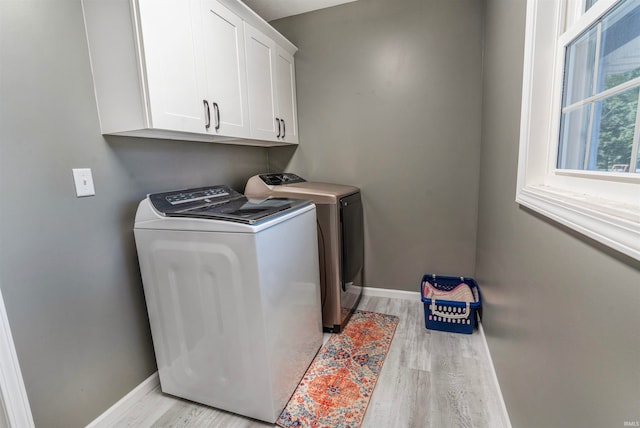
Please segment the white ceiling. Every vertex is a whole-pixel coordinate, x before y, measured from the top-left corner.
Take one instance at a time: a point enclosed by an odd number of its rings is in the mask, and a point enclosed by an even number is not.
[[[285,17],[299,14],[315,10],[334,6],[345,3],[351,2],[356,0],[243,0],[243,2],[252,9],[265,20],[269,21]]]

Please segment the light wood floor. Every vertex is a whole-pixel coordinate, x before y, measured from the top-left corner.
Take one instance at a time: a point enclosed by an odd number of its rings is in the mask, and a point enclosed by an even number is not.
[[[418,301],[363,296],[359,309],[397,315],[400,321],[362,425],[363,428],[417,427],[423,428],[474,427],[501,428],[510,426],[504,415],[501,398],[495,384],[490,362],[480,333],[476,331],[471,335],[444,333],[425,329],[422,303]],[[240,428],[273,426],[268,424],[165,395],[157,388],[133,405],[116,425],[120,427],[219,427]]]

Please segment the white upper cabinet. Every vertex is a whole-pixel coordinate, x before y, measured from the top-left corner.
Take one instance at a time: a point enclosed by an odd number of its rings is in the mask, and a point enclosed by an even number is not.
[[[276,103],[276,92],[274,82],[274,72],[275,42],[252,27],[245,24],[245,30],[247,61],[247,77],[249,92],[249,108],[252,134],[261,139],[273,140],[278,138],[278,129]]]
[[[249,109],[252,134],[261,139],[291,143],[298,143],[296,106],[295,95],[295,80],[293,56],[279,46],[271,39],[256,29],[245,23],[245,32],[247,59],[247,80],[249,91]]]
[[[140,0],[138,6],[141,37],[141,51],[146,77],[146,87],[149,111],[145,123],[139,124],[140,129],[146,127],[161,130],[181,131],[197,133],[205,132],[206,113],[203,103],[203,98],[206,90],[205,69],[203,58],[194,45],[194,37],[197,33],[197,3],[191,2]],[[124,131],[117,118],[111,118],[113,110],[101,111],[104,133]],[[98,94],[100,98],[120,91],[118,80],[104,79]],[[115,59],[111,66],[118,64]],[[121,107],[114,104],[114,109]]]
[[[275,68],[276,86],[276,95],[278,110],[278,115],[282,125],[281,139],[286,142],[293,143],[298,143],[297,114],[295,84],[294,57],[279,46],[276,46],[276,61]]]
[[[263,20],[238,0],[82,0],[101,131],[105,134],[201,141],[224,141],[230,143],[262,145],[278,145],[297,142],[294,81],[290,81],[285,98],[293,100],[293,107],[281,107],[279,101],[280,86],[279,69],[289,69],[289,79],[293,79],[293,58],[296,48]],[[246,38],[245,26],[259,28],[264,41],[269,47],[267,62]],[[270,110],[253,117],[250,90],[266,94],[271,100]],[[257,74],[265,76],[269,84],[250,85],[248,80]],[[283,52],[290,65],[279,65],[279,51]],[[261,123],[268,113],[272,132],[266,133],[268,125]],[[278,124],[282,127],[283,138],[278,136]]]
[[[216,135],[249,138],[250,133],[246,78],[245,43],[242,19],[223,6],[215,0],[201,0],[202,31],[196,39],[202,45],[201,50],[205,59],[206,81],[206,92],[204,104],[207,108],[208,122],[208,132]]]

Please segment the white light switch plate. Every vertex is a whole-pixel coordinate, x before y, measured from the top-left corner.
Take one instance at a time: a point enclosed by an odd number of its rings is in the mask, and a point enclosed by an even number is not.
[[[77,198],[78,197],[92,196],[95,195],[95,190],[91,170],[90,168],[79,168],[75,169],[72,169],[75,185]]]

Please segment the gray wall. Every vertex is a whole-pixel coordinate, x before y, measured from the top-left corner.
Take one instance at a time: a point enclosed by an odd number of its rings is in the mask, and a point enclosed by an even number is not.
[[[365,217],[366,286],[416,291],[422,274],[429,272],[471,275],[474,271],[481,114],[482,18],[483,2],[475,0],[362,0],[344,5],[274,21],[274,26],[299,47],[296,66],[299,123],[301,145],[295,153],[289,148],[269,148],[270,171],[287,170],[298,173],[307,179],[356,185],[362,189]]]
[[[0,282],[36,425],[42,427],[78,427],[87,424],[156,370],[132,231],[135,208],[146,192],[226,182],[241,190],[248,177],[267,168],[267,149],[197,143],[101,137],[99,129],[80,0],[58,0],[0,1],[0,250]],[[92,167],[97,195],[93,197],[75,199],[71,167]]]
[[[624,257],[521,208],[514,202],[519,132],[525,12],[525,0],[488,0],[486,8],[485,59],[481,175],[476,276],[484,293],[484,326],[502,390],[514,427],[599,427],[620,427],[627,421],[640,421],[640,343],[638,331],[640,324],[640,263]]]

